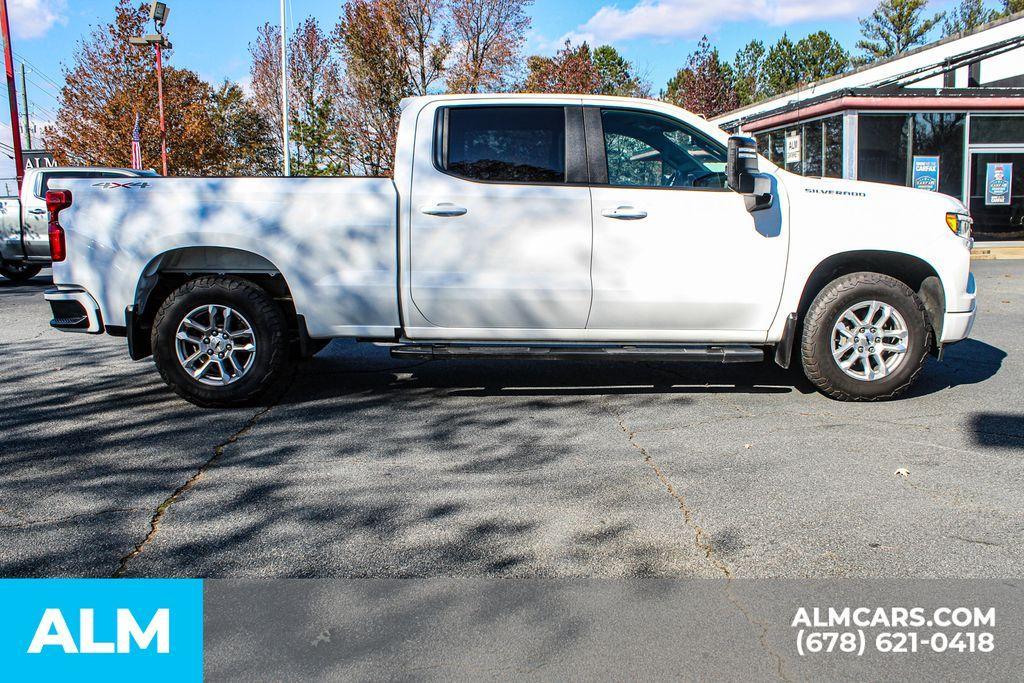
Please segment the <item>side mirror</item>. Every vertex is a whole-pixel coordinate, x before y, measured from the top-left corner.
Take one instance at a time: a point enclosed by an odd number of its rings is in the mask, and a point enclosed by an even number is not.
[[[752,138],[741,136],[731,136],[728,142],[727,165],[726,173],[728,186],[735,191],[744,196],[747,210],[751,212],[768,208],[772,205],[771,182],[769,177],[758,172],[758,159],[756,143]]]

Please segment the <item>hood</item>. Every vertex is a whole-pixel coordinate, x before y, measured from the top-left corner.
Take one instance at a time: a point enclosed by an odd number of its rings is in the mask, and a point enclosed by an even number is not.
[[[829,178],[809,177],[801,176],[781,169],[778,173],[789,190],[792,199],[793,194],[811,199],[834,200],[867,200],[873,206],[888,206],[904,210],[915,207],[938,213],[967,213],[967,208],[959,199],[940,193],[884,183]]]

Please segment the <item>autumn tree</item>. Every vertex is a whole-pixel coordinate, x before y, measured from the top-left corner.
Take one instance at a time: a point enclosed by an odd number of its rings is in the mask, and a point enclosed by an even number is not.
[[[526,10],[533,0],[449,0],[452,37],[457,46],[447,80],[448,92],[469,93],[503,91],[510,85],[519,62],[521,49],[531,22]]]
[[[64,69],[65,84],[61,90],[55,124],[46,131],[46,138],[60,164],[131,166],[131,138],[137,113],[142,136],[143,163],[155,167],[160,157],[159,115],[156,78],[152,52],[129,45],[127,38],[147,32],[148,10],[134,6],[130,0],[121,0],[115,5],[113,21],[95,27],[77,46],[71,65]],[[168,148],[169,173],[176,175],[199,175],[213,172],[233,160],[224,155],[243,153],[237,146],[223,143],[217,136],[225,130],[216,126],[218,99],[211,86],[191,70],[178,68],[168,64],[164,69],[164,93]],[[169,61],[174,54],[167,50],[164,60]]]
[[[383,4],[384,17],[393,32],[397,48],[401,54],[413,95],[427,95],[444,76],[446,63],[451,53],[449,12],[446,0],[390,0]]]
[[[924,15],[928,0],[882,0],[870,16],[859,21],[863,38],[856,44],[864,53],[862,61],[866,62],[895,56],[925,42],[929,33],[943,19],[944,13],[940,12],[928,17]]]
[[[567,39],[564,45],[553,57],[531,56],[527,63],[529,73],[523,88],[525,92],[550,93],[594,94],[598,92],[601,86],[601,80],[588,43],[584,42],[578,46],[574,46]]]
[[[345,66],[345,114],[352,145],[352,155],[358,171],[372,175],[391,175],[394,150],[398,125],[400,100],[415,91],[407,66],[406,56],[389,24],[390,0],[349,0],[342,8],[342,15],[334,33],[334,39]]]
[[[679,71],[669,82],[663,97],[668,101],[706,118],[713,117],[737,107],[739,102],[737,95],[732,86],[733,74],[729,65],[720,60],[717,50],[712,47],[708,38],[704,36],[699,42],[696,51],[690,55],[687,66]]]
[[[632,64],[618,53],[614,47],[607,44],[592,50],[586,41],[575,47],[568,39],[562,48],[552,57],[532,56],[527,59],[528,74],[522,89],[527,92],[593,94],[632,97],[649,97],[650,86],[634,72]]]
[[[283,105],[281,87],[281,34],[279,26],[265,23],[257,29],[257,38],[249,46],[250,58],[250,84],[254,104],[268,125],[277,148],[277,164],[280,165],[284,140],[282,114]]]
[[[316,19],[309,18],[299,24],[289,41],[289,72],[292,96],[289,103],[291,108],[292,142],[295,149],[292,171],[297,175],[336,175],[349,172],[350,143],[348,137],[343,101],[342,68],[332,49],[332,45],[321,29]]]
[[[993,20],[998,16],[997,12],[986,8],[983,0],[960,0],[959,4],[948,13],[943,23],[943,35],[948,36],[963,32],[970,31]]]
[[[88,37],[78,43],[71,66],[64,68],[65,83],[60,92],[59,107],[54,125],[47,130],[46,138],[60,164],[125,166],[131,163],[130,141],[136,113],[140,114],[140,123],[143,133],[143,158],[153,163],[159,158],[159,126],[154,122],[147,94],[150,74],[152,70],[152,53],[127,46],[128,37],[144,32],[147,14],[127,0],[120,0],[116,6],[114,21],[94,27]]]
[[[214,130],[215,146],[212,160],[205,172],[210,175],[227,176],[259,176],[274,175],[278,170],[279,148],[276,144],[269,122],[251,99],[247,98],[239,85],[226,81],[213,93],[210,113]]]

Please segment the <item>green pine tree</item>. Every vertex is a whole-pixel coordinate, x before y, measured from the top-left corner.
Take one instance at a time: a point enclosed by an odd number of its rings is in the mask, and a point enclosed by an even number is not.
[[[925,43],[930,32],[944,18],[944,13],[940,12],[929,18],[923,16],[928,0],[882,0],[870,16],[860,20],[861,32],[864,38],[857,42],[857,47],[865,51],[862,59],[864,63],[898,55],[914,47]]]

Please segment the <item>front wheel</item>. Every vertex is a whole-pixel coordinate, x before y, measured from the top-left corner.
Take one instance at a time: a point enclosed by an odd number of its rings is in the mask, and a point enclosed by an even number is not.
[[[155,315],[151,340],[155,363],[162,377],[175,392],[192,403],[205,407],[229,407],[250,404],[282,388],[292,368],[289,350],[288,327],[282,310],[265,290],[242,278],[223,277],[199,277],[184,284],[169,295]]]
[[[0,262],[0,274],[13,282],[22,283],[36,276],[41,271],[42,266],[38,264],[26,261],[12,261],[4,260]]]
[[[921,371],[931,345],[931,331],[922,301],[907,285],[891,277],[877,273],[861,272],[840,277],[826,286],[813,301],[805,317],[801,347],[803,368],[807,377],[822,393],[837,400],[868,401],[892,399],[906,391]]]

